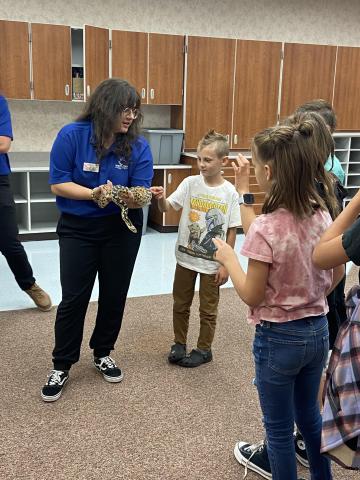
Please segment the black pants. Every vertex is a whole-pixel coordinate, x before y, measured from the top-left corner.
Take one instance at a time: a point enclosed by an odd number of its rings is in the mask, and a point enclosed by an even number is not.
[[[33,272],[26,253],[18,238],[18,231],[15,205],[12,191],[11,189],[8,175],[0,175],[0,251],[4,256],[19,286],[23,290],[27,290],[36,282],[33,276]]]
[[[98,273],[99,289],[98,308],[95,327],[90,340],[90,348],[94,350],[94,356],[98,357],[107,356],[114,347],[120,330],[129,286],[141,239],[142,217],[142,209],[129,210],[129,216],[139,232],[134,234],[126,226],[119,215],[93,218],[88,218],[64,214],[60,217],[57,230],[60,248],[60,271],[62,291],[62,300],[58,308],[55,325],[55,347],[53,353],[54,369],[67,370],[79,359],[83,334],[84,320],[96,276]]]
[[[329,309],[327,316],[329,328],[329,344],[331,350],[334,345],[340,325],[347,320],[347,317],[345,303],[345,295],[344,291],[345,287],[346,276],[345,275],[341,281],[330,294],[327,298]]]

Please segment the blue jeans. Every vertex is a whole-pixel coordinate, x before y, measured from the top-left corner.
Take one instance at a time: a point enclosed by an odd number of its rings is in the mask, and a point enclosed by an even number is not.
[[[329,345],[328,323],[325,316],[318,316],[282,323],[277,323],[265,321],[256,326],[256,332],[253,346],[256,374],[256,381],[268,443],[268,451],[273,480],[297,480],[295,451],[293,438],[294,420],[305,440],[312,480],[332,480],[329,460],[320,454],[321,431],[322,423],[317,397],[322,373],[328,355]]]

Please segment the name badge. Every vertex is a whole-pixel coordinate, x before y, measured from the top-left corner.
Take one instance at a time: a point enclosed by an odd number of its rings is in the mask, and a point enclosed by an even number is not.
[[[99,172],[99,164],[89,163],[84,163],[83,166],[83,171],[94,172]]]

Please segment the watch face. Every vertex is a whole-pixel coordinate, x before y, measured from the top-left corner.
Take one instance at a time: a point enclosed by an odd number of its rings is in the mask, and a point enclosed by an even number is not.
[[[243,194],[243,199],[245,204],[247,204],[251,205],[255,203],[255,199],[253,194],[251,193],[245,193],[247,194]]]

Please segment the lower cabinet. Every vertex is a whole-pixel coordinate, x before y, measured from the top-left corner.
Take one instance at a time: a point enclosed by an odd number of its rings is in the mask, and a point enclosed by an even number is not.
[[[163,186],[165,191],[165,196],[168,197],[178,186],[183,180],[191,174],[191,166],[185,165],[180,165],[171,167],[154,168],[154,176],[152,184],[154,186]],[[153,199],[150,209],[148,223],[150,227],[163,232],[177,230],[181,214],[181,210],[177,212],[172,209],[168,212],[164,213],[160,212],[157,205],[157,201]]]

